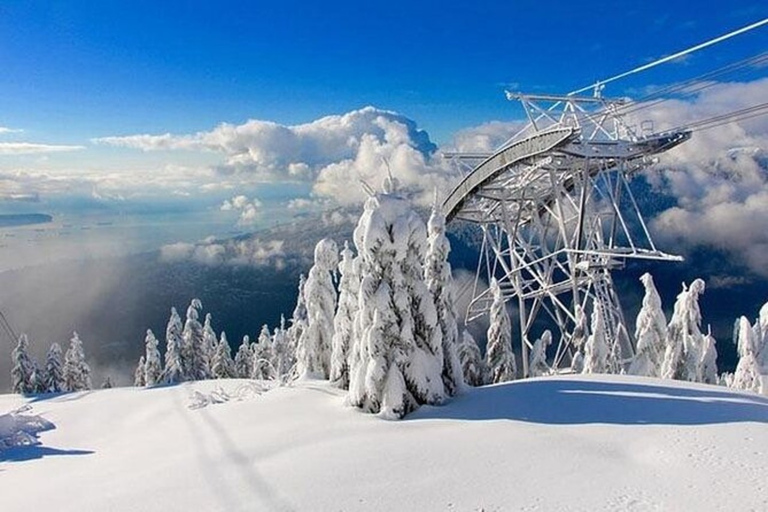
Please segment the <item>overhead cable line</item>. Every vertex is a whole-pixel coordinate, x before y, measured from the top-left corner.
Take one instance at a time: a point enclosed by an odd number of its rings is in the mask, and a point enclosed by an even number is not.
[[[607,79],[601,80],[595,83],[568,93],[569,96],[592,90],[599,94],[600,89],[607,84],[626,77],[649,69],[659,65],[679,58],[708,47],[759,27],[768,24],[768,17],[764,19],[710,40],[704,42],[687,49],[659,59],[614,76]]]

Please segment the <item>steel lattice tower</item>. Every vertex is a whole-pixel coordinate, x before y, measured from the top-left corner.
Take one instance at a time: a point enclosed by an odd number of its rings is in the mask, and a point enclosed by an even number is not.
[[[588,313],[598,307],[603,314],[605,335],[621,366],[633,356],[633,347],[610,274],[630,259],[678,261],[682,258],[657,250],[628,183],[634,175],[655,160],[655,156],[689,139],[691,132],[654,133],[650,124],[638,130],[626,123],[621,111],[627,100],[601,98],[597,86],[594,97],[506,94],[510,100],[520,100],[528,118],[528,124],[492,154],[446,154],[472,170],[445,199],[443,207],[448,220],[461,220],[479,225],[482,231],[481,255],[472,300],[467,312],[467,322],[487,313],[491,302],[490,292],[479,287],[480,278],[497,280],[506,300],[514,302],[519,318],[513,319],[522,348],[524,377],[528,375],[528,351],[532,346],[532,336],[542,315],[560,332],[553,364],[554,369],[568,364],[575,350],[570,341],[579,310]]]

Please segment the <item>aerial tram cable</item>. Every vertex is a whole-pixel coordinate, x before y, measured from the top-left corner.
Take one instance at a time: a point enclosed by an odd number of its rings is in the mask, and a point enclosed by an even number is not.
[[[744,70],[748,68],[768,64],[768,51],[755,56],[723,67],[678,84],[671,85],[653,92],[629,103],[625,106],[617,108],[617,112],[623,115],[629,114],[644,110],[673,99],[669,96],[661,96],[676,94],[691,95],[720,84],[720,82],[713,81],[714,78]]]
[[[607,79],[601,80],[593,84],[568,93],[568,96],[576,95],[590,90],[594,91],[596,95],[599,95],[601,89],[607,84],[626,77],[652,68],[664,63],[669,62],[697,51],[708,47],[744,33],[768,24],[768,17],[764,19],[710,40],[651,62],[614,76]]]
[[[10,339],[12,344],[18,342],[18,337],[9,323],[4,313],[0,309],[0,325],[5,333]]]

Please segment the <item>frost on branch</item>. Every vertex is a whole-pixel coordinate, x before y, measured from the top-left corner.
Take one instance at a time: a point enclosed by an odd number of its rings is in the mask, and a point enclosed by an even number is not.
[[[629,374],[643,376],[656,377],[660,376],[665,349],[665,342],[667,335],[667,322],[659,295],[656,289],[651,274],[645,273],[640,279],[643,284],[645,291],[641,309],[636,320],[635,337],[637,345],[636,354],[629,368]]]
[[[330,381],[333,385],[342,389],[349,389],[349,365],[350,349],[353,332],[354,317],[357,311],[357,298],[360,286],[360,270],[361,260],[355,257],[347,242],[345,242],[338,268],[340,275],[338,307],[334,319],[334,332],[332,341]]]
[[[448,256],[450,252],[450,244],[445,232],[445,218],[439,205],[434,204],[428,223],[428,243],[425,266],[425,280],[434,300],[442,339],[443,362],[442,377],[446,392],[450,395],[455,395],[463,383],[463,375],[458,356],[458,349],[459,339],[455,305],[453,293],[453,278]]]
[[[315,246],[315,262],[309,273],[304,289],[304,299],[307,310],[307,325],[298,341],[297,354],[298,374],[303,377],[310,376],[327,379],[330,375],[332,338],[334,331],[334,320],[337,298],[332,279],[332,275],[338,264],[338,251],[336,243],[330,239],[323,239]]]
[[[757,345],[758,345],[755,333],[747,318],[742,316],[739,321],[738,340],[737,348],[739,357],[739,361],[736,368],[731,386],[733,388],[761,393],[762,391],[762,384],[759,365],[756,357]]]
[[[356,335],[350,358],[350,386],[348,401],[353,405],[388,418],[400,418],[422,404],[438,404],[446,397],[442,378],[443,358],[441,333],[434,301],[424,281],[423,272],[427,241],[426,225],[407,201],[393,194],[377,194],[369,198],[354,233],[354,240],[361,262],[361,280],[354,328]]]
[[[512,350],[511,332],[511,324],[500,287],[497,281],[493,278],[490,288],[493,300],[490,311],[490,324],[487,335],[488,342],[486,354],[486,365],[488,369],[488,383],[496,383],[514,380],[517,372],[515,356]]]
[[[701,315],[698,303],[698,296],[704,292],[705,284],[701,279],[695,279],[689,288],[683,283],[683,290],[677,297],[672,317],[667,328],[666,348],[662,365],[661,377],[670,379],[685,380],[696,382],[701,381],[702,362],[704,338],[700,330],[701,322]]]

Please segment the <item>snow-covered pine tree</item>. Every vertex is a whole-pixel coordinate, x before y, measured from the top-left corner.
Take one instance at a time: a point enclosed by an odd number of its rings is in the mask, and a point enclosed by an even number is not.
[[[389,178],[385,185],[385,193],[368,197],[354,234],[355,245],[361,261],[361,282],[354,328],[356,335],[351,349],[349,403],[387,418],[401,418],[421,404],[436,404],[444,399],[445,393],[441,375],[443,356],[434,302],[423,279],[423,268],[426,245],[426,225],[407,201],[394,194],[396,187],[393,179]]]
[[[547,375],[552,371],[546,360],[547,356],[546,354],[547,348],[552,344],[552,335],[549,330],[545,330],[541,337],[534,342],[529,359],[529,367],[530,377],[537,377]]]
[[[349,389],[349,359],[354,320],[357,309],[357,300],[361,278],[359,272],[360,260],[355,257],[346,240],[338,268],[340,274],[338,307],[334,319],[334,332],[332,340],[330,381],[332,385],[342,389]]]
[[[203,346],[204,362],[206,369],[207,378],[211,378],[213,376],[212,367],[214,355],[218,346],[218,338],[212,326],[212,315],[208,312],[205,316],[203,327]]]
[[[12,383],[12,392],[22,394],[29,394],[35,391],[32,379],[34,370],[33,363],[29,355],[29,348],[27,334],[21,334],[19,338],[16,346],[12,352],[12,367],[11,371]]]
[[[463,384],[463,376],[462,369],[458,356],[459,336],[453,292],[453,278],[448,256],[451,249],[449,241],[445,233],[445,219],[440,205],[435,200],[428,223],[428,244],[425,260],[425,281],[435,303],[439,328],[441,333],[443,358],[442,377],[446,392],[450,396],[454,396]]]
[[[240,378],[250,378],[252,370],[252,353],[249,335],[245,335],[243,338],[240,346],[234,360],[236,377]]]
[[[136,367],[134,371],[134,387],[142,387],[146,386],[146,363],[145,356],[141,355]]]
[[[227,340],[226,335],[223,331],[219,343],[218,341],[217,347],[212,360],[212,370],[213,378],[220,379],[234,378],[237,377],[231,353],[231,349]]]
[[[705,287],[704,280],[697,279],[692,282],[690,288],[683,284],[683,290],[677,297],[672,317],[667,328],[666,348],[661,373],[661,378],[684,380],[696,382],[701,381],[701,372],[703,336],[700,330],[701,322],[701,315],[698,303],[698,296],[704,292]]]
[[[490,288],[493,302],[490,309],[489,318],[490,323],[487,333],[486,366],[488,371],[488,383],[497,383],[514,380],[517,372],[515,356],[512,347],[512,339],[511,323],[500,287],[497,281],[493,278]]]
[[[161,361],[161,355],[158,349],[158,341],[152,331],[149,328],[146,333],[145,342],[145,380],[144,385],[149,386],[153,386],[161,382],[163,369]]]
[[[739,359],[731,386],[736,389],[751,391],[758,393],[762,393],[762,383],[759,366],[755,355],[757,344],[755,333],[748,319],[742,316],[739,321],[738,351]]]
[[[46,378],[45,369],[38,366],[37,362],[33,358],[32,363],[33,369],[32,378],[32,382],[34,393],[46,393]]]
[[[717,366],[717,351],[715,345],[716,341],[711,332],[711,327],[708,327],[708,333],[704,336],[702,346],[703,350],[702,354],[701,371],[701,381],[708,384],[718,384],[719,380]]]
[[[81,341],[76,331],[70,341],[70,346],[65,355],[65,362],[63,371],[64,387],[66,391],[74,391],[89,390],[92,388],[91,379],[91,370],[85,359],[84,349]]]
[[[584,361],[583,373],[605,373],[608,365],[608,359],[610,355],[610,348],[604,334],[604,321],[600,307],[594,307],[591,316],[591,332],[585,344]]]
[[[307,325],[307,311],[304,297],[306,282],[306,277],[302,273],[299,278],[299,282],[297,292],[297,302],[290,321],[291,324],[287,331],[287,341],[294,358],[295,358],[299,341]]]
[[[163,372],[163,381],[167,383],[177,383],[183,381],[185,376],[184,371],[184,365],[182,359],[182,345],[183,345],[181,320],[175,307],[171,307],[171,315],[166,330],[166,343],[165,364]]]
[[[334,328],[333,324],[337,299],[332,279],[332,275],[338,264],[338,249],[336,243],[332,240],[327,238],[319,241],[315,247],[314,264],[309,273],[304,290],[304,299],[306,304],[308,321],[307,326],[300,338],[297,348],[297,356],[298,372],[301,377],[329,378],[331,362],[331,351]]]
[[[630,366],[628,374],[635,375],[657,377],[661,375],[661,370],[665,349],[665,342],[667,335],[667,320],[662,308],[661,300],[654,284],[653,277],[648,273],[644,273],[640,279],[645,289],[642,306],[636,320],[635,337],[637,345],[636,354]]]
[[[575,319],[573,332],[571,334],[571,345],[574,350],[571,363],[571,371],[574,373],[582,373],[584,368],[584,350],[586,342],[589,336],[588,319],[581,305],[575,305]]]
[[[465,329],[462,334],[461,343],[458,350],[458,355],[462,370],[464,382],[471,386],[481,386],[485,384],[486,376],[484,361],[482,357],[480,349],[472,335]]]
[[[759,316],[756,322],[755,328],[757,333],[757,340],[758,346],[756,354],[756,358],[763,374],[768,374],[768,302],[761,307],[759,312]]]
[[[64,390],[62,355],[61,347],[58,343],[53,342],[50,347],[46,356],[45,375],[45,392],[52,393],[60,392]]]
[[[203,380],[209,378],[208,367],[208,363],[206,360],[206,350],[204,346],[203,328],[199,321],[199,315],[202,308],[202,304],[200,300],[196,298],[191,301],[186,313],[186,319],[182,333],[182,361],[184,368],[186,380]]]
[[[262,328],[256,343],[252,347],[252,367],[251,378],[261,380],[270,380],[275,378],[271,363],[272,357],[272,341],[269,327],[265,324]]]
[[[283,381],[289,377],[293,370],[295,362],[295,356],[291,349],[285,324],[285,318],[281,314],[281,320],[280,324],[274,331],[272,338],[272,365],[276,373],[276,380]]]

